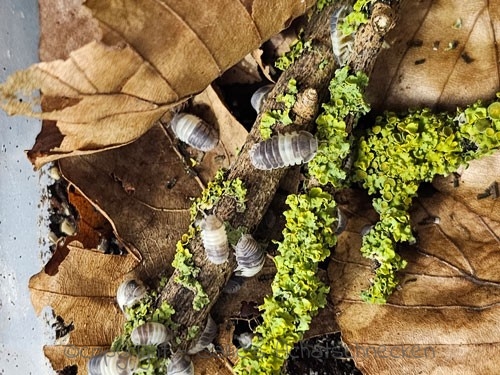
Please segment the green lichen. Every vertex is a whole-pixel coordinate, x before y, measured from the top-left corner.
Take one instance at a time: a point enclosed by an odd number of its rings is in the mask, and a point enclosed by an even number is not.
[[[187,333],[186,340],[190,341],[197,337],[197,336],[201,330],[201,329],[199,326],[195,325],[193,326],[188,328]]]
[[[135,346],[130,339],[130,335],[134,328],[147,322],[157,322],[163,324],[174,331],[178,326],[170,319],[175,313],[174,309],[165,301],[160,306],[155,307],[157,301],[159,297],[160,292],[166,284],[167,279],[165,278],[160,283],[157,289],[151,291],[135,306],[131,308],[126,308],[125,311],[128,317],[123,329],[123,333],[114,340],[111,346],[111,351],[125,351],[137,356],[141,360],[140,363],[141,374],[152,375],[159,375],[164,374],[164,370],[168,362],[168,358],[159,356],[155,346]]]
[[[330,5],[334,3],[335,0],[317,0],[316,4],[316,8],[317,12],[320,12],[325,8]]]
[[[284,109],[276,109],[262,113],[261,120],[259,126],[260,133],[263,140],[269,139],[272,134],[272,128],[276,123],[280,123],[283,125],[289,125],[293,122],[290,116],[290,112],[296,101],[296,96],[298,92],[296,84],[298,83],[293,78],[289,80],[285,93],[277,96],[276,101],[283,104]]]
[[[428,109],[412,111],[405,115],[399,116],[391,112],[377,118],[375,124],[357,143],[358,155],[354,165],[354,180],[359,182],[367,189],[369,194],[377,196],[373,200],[373,206],[380,216],[380,220],[363,238],[361,251],[364,256],[375,261],[376,267],[375,276],[369,289],[363,293],[363,299],[373,303],[384,303],[397,286],[396,272],[404,268],[407,263],[396,253],[395,244],[399,242],[415,242],[410,225],[410,218],[408,212],[421,182],[430,182],[437,175],[448,175],[472,160],[487,155],[500,148],[500,122],[498,114],[500,103],[495,102],[486,107],[480,101],[463,110],[459,110],[454,116],[446,113],[433,113]]]
[[[249,349],[237,351],[241,359],[233,370],[237,375],[278,374],[292,347],[303,337],[304,332],[308,330],[312,318],[318,310],[326,305],[326,298],[329,288],[317,276],[318,264],[330,255],[330,249],[337,243],[334,231],[337,219],[335,203],[332,196],[318,188],[313,188],[307,194],[289,195],[286,202],[291,208],[285,212],[286,225],[283,231],[284,240],[278,243],[278,255],[274,259],[278,271],[272,284],[273,295],[265,298],[264,303],[260,308],[264,310],[262,316],[263,322],[256,330],[256,334]]]
[[[356,32],[360,26],[367,23],[369,18],[369,7],[377,1],[375,0],[358,0],[354,3],[352,12],[347,15],[344,20],[340,27],[344,35],[350,35]]]
[[[293,42],[290,46],[290,50],[276,60],[275,67],[283,71],[284,71],[290,66],[305,52],[311,50],[311,41],[303,41],[304,34],[304,30],[300,30],[297,40]]]
[[[369,112],[369,105],[364,101],[363,92],[369,80],[364,73],[349,74],[348,66],[336,71],[335,76],[329,84],[330,98],[329,102],[323,104],[323,110],[316,120],[317,128],[316,136],[319,142],[318,151],[314,158],[308,165],[310,175],[323,185],[329,183],[336,187],[340,187],[347,176],[342,167],[343,160],[350,154],[351,142],[348,138],[345,120],[348,114],[354,115],[354,122],[363,114]]]

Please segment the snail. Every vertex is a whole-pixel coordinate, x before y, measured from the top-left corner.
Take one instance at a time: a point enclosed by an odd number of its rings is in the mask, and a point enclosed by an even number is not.
[[[202,333],[194,345],[188,350],[187,354],[195,354],[201,351],[207,347],[215,338],[217,334],[218,326],[210,315],[208,315],[207,323]]]
[[[214,129],[202,119],[194,115],[182,112],[180,112],[174,116],[170,123],[171,128],[177,138],[196,149],[206,152],[212,150],[218,144],[218,135]]]
[[[345,66],[349,62],[351,54],[353,50],[354,42],[354,34],[344,35],[343,31],[337,26],[344,21],[345,17],[350,13],[350,7],[345,5],[338,8],[332,15],[330,21],[330,33],[332,45],[332,48],[336,63],[341,67]]]
[[[235,271],[236,276],[251,277],[261,271],[265,261],[265,254],[256,240],[251,235],[247,234],[240,238],[235,248],[235,253],[238,266]]]
[[[158,345],[168,341],[172,338],[172,334],[165,325],[155,322],[148,322],[134,328],[131,334],[131,340],[134,345]]]
[[[189,357],[180,352],[176,352],[172,357],[167,367],[167,375],[194,375],[194,366],[192,362]]]
[[[243,278],[239,276],[231,276],[227,283],[223,289],[222,292],[228,294],[234,294],[238,292],[241,288],[244,282],[244,278]]]
[[[223,222],[214,215],[209,215],[203,219],[200,225],[201,229],[201,234],[203,245],[205,249],[207,258],[211,263],[218,264],[222,264],[227,260],[229,253],[229,246],[225,228]]]
[[[310,121],[315,118],[318,112],[319,106],[319,99],[317,90],[313,88],[308,88],[297,95],[297,99],[295,103],[292,108],[292,111],[298,116],[307,121]]]
[[[251,98],[251,105],[257,113],[259,113],[261,109],[263,103],[274,86],[273,84],[269,84],[261,87],[255,91]]]
[[[255,168],[263,170],[267,170],[309,162],[316,154],[318,147],[318,141],[311,133],[304,131],[280,134],[274,136],[269,139],[253,145],[249,152],[251,161]]]
[[[126,307],[131,307],[138,303],[146,294],[147,292],[146,288],[142,282],[134,279],[130,279],[124,281],[119,287],[117,291],[117,301],[120,308],[124,313]]]
[[[91,358],[88,363],[88,375],[131,375],[139,368],[139,360],[137,357],[126,352],[117,352],[107,351],[109,352],[102,353]]]

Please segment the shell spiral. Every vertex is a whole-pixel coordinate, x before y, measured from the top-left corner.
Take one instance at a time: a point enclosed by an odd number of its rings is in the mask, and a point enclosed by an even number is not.
[[[168,341],[172,338],[172,334],[165,325],[155,322],[147,322],[133,329],[131,333],[131,340],[134,345],[158,345]]]
[[[125,307],[131,307],[137,303],[145,296],[147,292],[146,288],[142,282],[134,279],[124,280],[117,290],[117,301],[119,306],[122,311],[125,311]]]
[[[132,375],[137,369],[139,365],[139,361],[137,357],[126,352],[115,352],[109,351],[90,358],[88,365],[88,375]]]
[[[218,144],[218,136],[215,130],[208,124],[200,118],[194,115],[182,112],[175,115],[171,121],[170,125],[173,132],[180,140],[193,147],[204,152],[212,150]]]
[[[229,245],[224,225],[222,221],[214,215],[210,215],[203,219],[200,226],[202,230],[201,233],[202,240],[206,255],[209,261],[215,264],[222,264],[228,259],[229,251]]]
[[[304,131],[280,134],[274,136],[267,140],[258,143],[253,146],[249,152],[251,161],[255,168],[263,170],[268,170],[290,166],[308,162],[315,156],[318,148],[318,141],[311,133]]]
[[[251,277],[261,271],[265,261],[265,254],[258,242],[250,235],[246,234],[241,237],[238,242],[235,249],[235,253],[238,266],[235,271],[236,276]]]
[[[167,375],[194,375],[194,366],[192,362],[189,357],[180,352],[176,352],[172,357],[170,362],[167,367]]]

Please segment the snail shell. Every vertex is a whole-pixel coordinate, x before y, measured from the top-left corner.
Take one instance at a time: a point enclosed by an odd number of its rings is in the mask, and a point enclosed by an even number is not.
[[[180,112],[175,115],[171,121],[170,124],[172,130],[178,139],[195,148],[204,152],[212,150],[218,144],[218,137],[214,129],[208,124],[197,116],[191,114]]]
[[[318,112],[319,106],[319,99],[317,90],[313,88],[308,88],[297,95],[297,100],[294,105],[292,110],[295,114],[305,120],[309,121],[315,118]]]
[[[215,339],[218,330],[218,326],[210,315],[208,315],[207,323],[202,333],[194,345],[188,350],[188,354],[195,354],[201,351],[207,347]]]
[[[172,338],[172,334],[165,325],[155,322],[148,322],[136,327],[135,327],[131,333],[131,340],[134,345],[158,345],[168,341]]]
[[[253,145],[249,152],[251,161],[255,168],[263,170],[267,170],[309,162],[316,154],[318,147],[318,141],[311,133],[304,131],[283,134],[279,134],[259,143]]]
[[[119,287],[117,291],[117,301],[119,306],[122,311],[125,311],[125,308],[134,306],[137,303],[145,296],[147,292],[146,288],[142,282],[134,279],[130,279],[123,282]]]
[[[343,5],[336,10],[332,15],[330,21],[330,32],[333,52],[335,60],[339,67],[343,67],[349,62],[352,52],[354,48],[354,33],[346,36],[338,27],[339,23],[343,22],[345,18],[350,12],[351,8],[347,5]]]
[[[109,351],[90,358],[88,365],[88,375],[132,375],[136,371],[139,366],[139,360],[137,357],[126,352],[115,352]]]
[[[251,235],[247,234],[240,238],[235,248],[235,253],[238,266],[235,271],[236,276],[251,277],[261,271],[265,261],[265,254],[256,240]]]
[[[259,113],[261,109],[263,103],[274,86],[273,84],[269,84],[264,86],[263,86],[256,90],[252,96],[251,99],[251,104],[254,109],[257,113]]]
[[[201,234],[203,245],[205,249],[207,258],[211,263],[218,264],[222,264],[228,259],[229,251],[229,246],[225,228],[223,222],[214,215],[209,215],[203,219],[200,226],[202,230]]]
[[[241,288],[244,282],[244,278],[237,276],[231,276],[227,283],[223,289],[222,292],[228,294],[234,294],[238,292]]]
[[[176,352],[172,357],[170,362],[167,367],[167,375],[194,375],[194,366],[192,362],[189,357],[180,352]]]

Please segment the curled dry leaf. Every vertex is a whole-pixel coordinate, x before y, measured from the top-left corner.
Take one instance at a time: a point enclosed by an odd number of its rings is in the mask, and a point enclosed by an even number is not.
[[[28,156],[35,166],[66,156],[84,154],[120,146],[133,141],[143,134],[171,107],[183,99],[202,90],[213,80],[275,33],[284,28],[294,18],[303,14],[315,1],[284,0],[271,3],[261,0],[246,4],[237,0],[203,1],[188,2],[147,0],[139,7],[134,0],[105,2],[89,0],[84,3],[100,22],[106,32],[102,42],[94,41],[71,53],[68,60],[37,64],[13,75],[0,88],[0,105],[7,113],[27,115],[49,120]],[[45,97],[41,112],[39,108],[40,102],[34,93],[39,88]]]
[[[351,208],[348,228],[340,237],[328,271],[332,282],[331,294],[344,340],[348,345],[358,367],[365,374],[400,374],[405,373],[446,374],[496,374],[498,370],[498,320],[500,316],[500,259],[499,244],[500,222],[497,217],[486,217],[470,209],[466,202],[436,191],[432,191],[414,201],[412,221],[418,240],[415,246],[405,246],[400,249],[402,257],[408,261],[408,266],[399,275],[401,286],[389,299],[387,305],[373,305],[361,302],[360,292],[368,286],[374,265],[361,257],[359,250],[361,243],[360,231],[364,226],[378,220],[366,197],[360,199],[360,194],[351,192],[347,199]],[[483,209],[491,208],[491,202],[482,201]]]
[[[368,98],[374,109],[405,110],[410,107],[428,107],[442,109],[455,110],[457,106],[465,106],[480,98],[491,99],[500,88],[500,52],[496,42],[500,37],[500,2],[480,0],[467,1],[451,0],[437,2],[429,0],[403,2],[398,23],[386,38],[389,48],[381,52],[377,60],[368,89]]]

